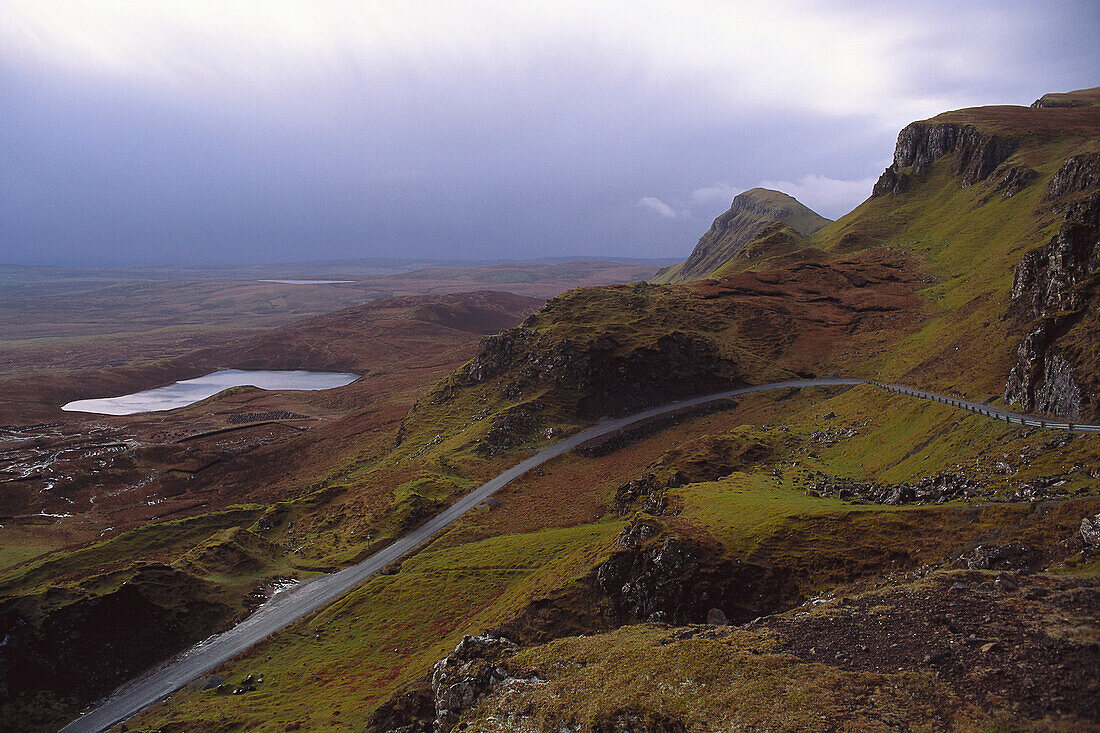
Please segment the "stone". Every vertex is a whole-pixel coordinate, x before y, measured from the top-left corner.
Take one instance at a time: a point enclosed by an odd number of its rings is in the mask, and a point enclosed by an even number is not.
[[[450,730],[452,725],[461,717],[462,713],[508,678],[506,670],[495,660],[502,654],[516,648],[515,644],[506,638],[488,635],[474,636],[467,635],[456,647],[452,654],[438,661],[432,669],[430,687],[434,703],[435,715],[432,728],[437,731]]]
[[[973,570],[1029,570],[1035,563],[1041,559],[1041,553],[1035,548],[1020,541],[1013,541],[1000,546],[986,545],[977,546],[966,561],[967,567]]]
[[[723,611],[717,608],[711,608],[707,614],[706,623],[709,625],[723,626],[729,624],[729,620]]]
[[[1003,393],[1006,403],[1020,406],[1027,411],[1051,413],[1075,422],[1087,412],[1092,377],[1088,364],[1077,363],[1082,359],[1059,345],[1088,304],[1086,285],[1100,266],[1100,192],[1066,207],[1065,221],[1047,244],[1025,253],[1016,268],[1011,293],[1010,315],[1019,320],[1031,322],[1026,335],[1017,348],[1017,359],[1009,374]]]
[[[1091,551],[1095,551],[1100,549],[1100,512],[1092,517],[1085,516],[1080,523],[1079,535],[1086,547]]]

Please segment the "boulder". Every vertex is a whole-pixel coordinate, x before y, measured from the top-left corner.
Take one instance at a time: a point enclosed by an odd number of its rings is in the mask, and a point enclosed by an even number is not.
[[[1095,551],[1100,550],[1100,513],[1092,517],[1084,517],[1081,522],[1079,534],[1087,549],[1091,551]]]

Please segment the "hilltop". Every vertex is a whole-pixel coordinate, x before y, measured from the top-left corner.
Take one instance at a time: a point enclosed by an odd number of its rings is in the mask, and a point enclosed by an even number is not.
[[[702,236],[689,258],[682,263],[661,270],[651,282],[658,283],[680,283],[707,277],[739,256],[752,257],[754,252],[743,252],[753,241],[763,237],[765,232],[780,233],[797,241],[818,231],[831,221],[814,212],[789,195],[770,189],[754,188],[736,196],[728,210],[715,219],[710,229]]]

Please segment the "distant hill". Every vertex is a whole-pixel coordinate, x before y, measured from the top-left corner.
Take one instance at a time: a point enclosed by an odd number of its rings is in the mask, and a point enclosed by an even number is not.
[[[689,258],[682,263],[662,270],[652,281],[658,284],[687,282],[707,277],[736,257],[767,228],[778,223],[786,226],[796,237],[812,235],[830,222],[792,197],[779,191],[761,188],[753,188],[735,197],[729,210],[714,220],[710,229],[702,236]]]
[[[1100,105],[1100,87],[1096,87],[1063,93],[1047,93],[1030,105],[1035,108],[1095,107]]]

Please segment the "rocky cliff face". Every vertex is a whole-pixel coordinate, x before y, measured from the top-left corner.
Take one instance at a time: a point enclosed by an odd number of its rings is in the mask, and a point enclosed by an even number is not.
[[[955,154],[954,174],[963,187],[971,186],[989,177],[1017,148],[1018,142],[1011,138],[987,132],[967,124],[926,121],[911,123],[900,132],[896,146],[893,163],[887,168],[873,188],[872,196],[903,193],[909,189],[911,175],[923,176],[935,160],[950,154]]]
[[[1048,186],[1047,199],[1055,199],[1073,193],[1083,191],[1100,186],[1100,152],[1069,157],[1052,178]]]
[[[207,636],[233,616],[233,608],[207,599],[217,596],[209,582],[161,564],[152,563],[141,566],[115,590],[98,596],[73,597],[73,591],[55,587],[38,596],[10,598],[0,605],[0,721],[23,720],[22,730],[60,724],[50,703],[64,702],[78,709],[105,694],[152,663],[168,657]]]
[[[666,334],[645,345],[623,348],[612,337],[602,336],[586,341],[558,340],[521,326],[482,340],[476,355],[459,375],[451,387],[477,384],[506,373],[512,378],[504,388],[505,397],[512,400],[537,386],[551,384],[559,395],[574,400],[576,413],[584,417],[597,417],[608,414],[624,414],[680,396],[718,390],[743,382],[741,371],[736,363],[720,355],[718,347],[708,339],[679,332]],[[450,391],[446,386],[437,396],[447,400]]]
[[[1096,337],[1091,325],[1096,315],[1097,286],[1100,279],[1100,192],[1067,206],[1064,223],[1047,245],[1028,252],[1017,266],[1011,293],[1011,316],[1031,323],[1027,334],[1017,349],[1017,360],[1011,371],[1004,390],[1004,400],[1028,410],[1054,414],[1070,419],[1080,419],[1092,409],[1098,377],[1090,348]],[[1080,156],[1068,160],[1051,180],[1049,190],[1063,196],[1096,179],[1100,156],[1091,156],[1092,163]]]
[[[652,525],[643,520],[637,520],[621,532],[619,543],[624,548],[598,567],[596,574],[597,585],[610,601],[620,623],[639,621],[658,621],[672,623],[705,623],[709,617],[718,617],[738,623],[793,605],[802,598],[789,573],[772,570],[746,562],[715,557],[713,552],[698,543],[671,537],[661,537]]]

